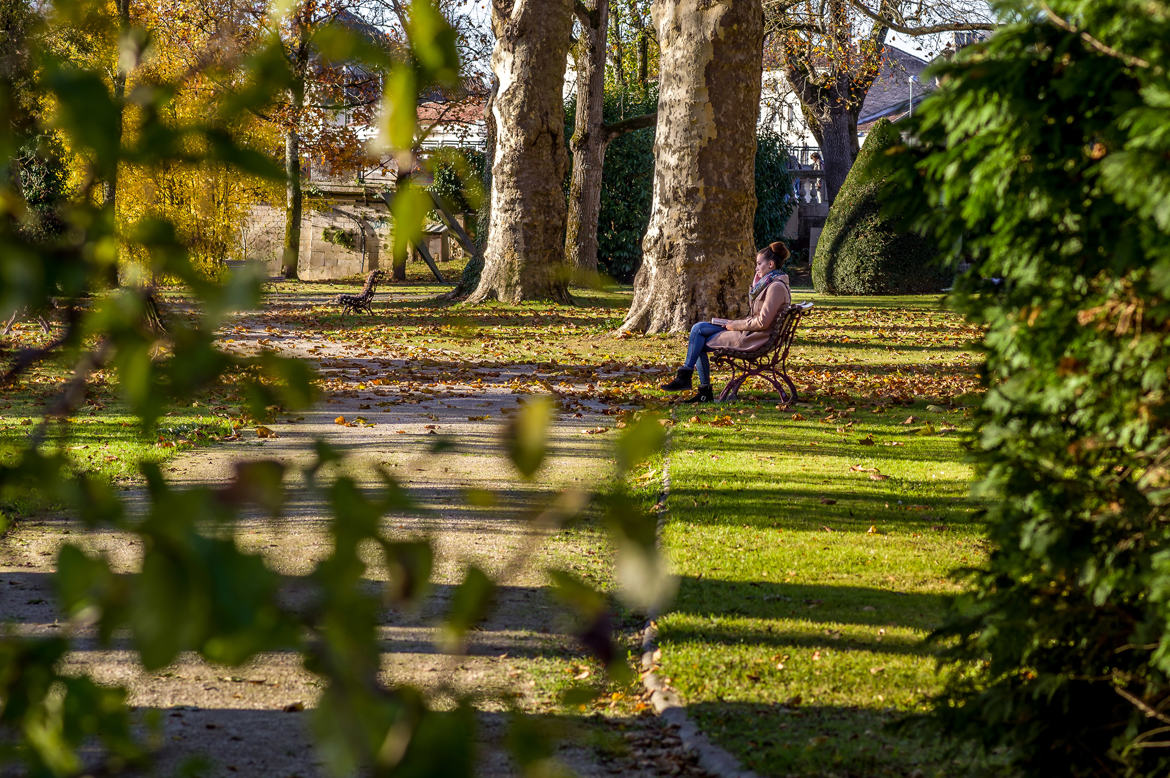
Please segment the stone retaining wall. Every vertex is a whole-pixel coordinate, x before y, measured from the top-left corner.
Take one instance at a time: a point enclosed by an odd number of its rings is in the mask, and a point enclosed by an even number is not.
[[[345,191],[332,191],[305,199],[297,274],[304,280],[330,280],[355,277],[375,269],[390,272],[392,263],[393,221],[383,199],[349,186]],[[284,207],[257,205],[250,210],[241,238],[244,259],[265,264],[270,275],[280,275],[285,223]],[[463,255],[458,243],[449,240],[444,229],[430,228],[425,239],[429,253],[437,261],[446,261]],[[412,259],[422,261],[417,255]]]

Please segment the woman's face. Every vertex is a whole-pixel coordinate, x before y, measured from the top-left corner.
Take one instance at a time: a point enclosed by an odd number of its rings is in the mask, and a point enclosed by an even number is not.
[[[757,253],[755,264],[756,274],[757,278],[765,275],[775,269],[773,261],[767,258],[764,252]]]

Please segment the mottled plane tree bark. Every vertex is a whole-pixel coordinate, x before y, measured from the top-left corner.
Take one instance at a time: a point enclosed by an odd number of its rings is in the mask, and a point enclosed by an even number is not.
[[[653,202],[649,226],[643,241],[643,263],[635,279],[634,300],[621,330],[651,333],[686,331],[695,321],[716,315],[735,316],[742,312],[752,272],[756,127],[761,86],[763,15],[760,0],[656,0],[652,11],[661,51],[659,108],[656,127]]]
[[[562,92],[573,17],[573,0],[492,0],[492,27],[498,41],[490,62],[499,84],[493,107],[497,145],[492,163],[491,224],[479,286],[468,299],[469,303],[494,298],[506,302],[540,299],[568,302],[569,271],[564,259],[565,199],[562,187],[567,166]]]

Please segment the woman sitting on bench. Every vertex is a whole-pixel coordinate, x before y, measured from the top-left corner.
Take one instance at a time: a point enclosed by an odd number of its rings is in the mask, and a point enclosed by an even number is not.
[[[691,403],[711,402],[714,398],[711,382],[709,359],[706,352],[712,349],[732,349],[746,351],[758,347],[767,341],[769,333],[777,315],[789,306],[791,298],[788,276],[782,272],[782,268],[790,253],[783,241],[775,241],[756,255],[756,271],[749,293],[750,316],[735,320],[714,318],[709,322],[698,322],[691,328],[686,359],[673,380],[661,387],[667,391],[689,390],[692,386],[692,376],[697,366],[699,382],[698,393],[684,402]]]

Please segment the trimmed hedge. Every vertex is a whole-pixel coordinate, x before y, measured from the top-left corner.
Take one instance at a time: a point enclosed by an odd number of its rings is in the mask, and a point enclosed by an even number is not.
[[[917,111],[911,128],[917,141],[890,155],[902,183],[892,208],[917,215],[938,245],[971,261],[977,271],[959,275],[953,301],[987,331],[982,345],[986,389],[970,445],[981,477],[976,489],[987,531],[987,556],[967,577],[967,591],[955,601],[936,637],[952,663],[945,695],[935,701],[935,719],[953,733],[969,737],[1017,769],[1002,774],[1094,778],[1163,778],[1170,774],[1170,465],[1170,69],[1170,13],[1154,13],[1146,0],[1049,0],[1050,14],[1022,13],[991,38],[934,67],[942,85]],[[1076,20],[1067,30],[1049,20]]]
[[[900,132],[889,121],[881,120],[873,128],[831,207],[812,262],[812,280],[816,291],[833,294],[854,295],[904,294],[937,292],[951,283],[954,273],[938,264],[938,252],[935,244],[907,226],[898,215],[883,212],[881,204],[890,198],[890,184],[879,168],[886,151],[902,144]]]

